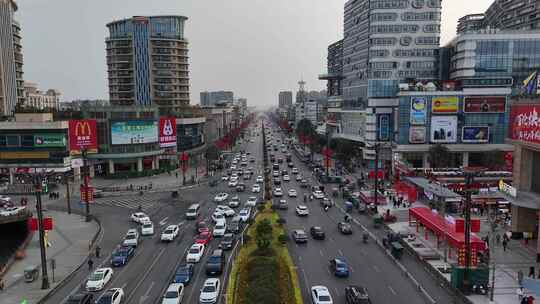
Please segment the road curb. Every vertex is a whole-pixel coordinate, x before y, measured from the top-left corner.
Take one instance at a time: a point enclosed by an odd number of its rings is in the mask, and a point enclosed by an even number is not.
[[[79,265],[72,271],[53,288],[38,301],[37,304],[42,304],[44,303],[61,288],[65,286],[66,282],[68,282],[83,266],[83,265],[87,263],[89,257],[87,256],[80,265]],[[102,228],[101,221],[97,218],[92,216],[92,218],[98,225],[98,229],[94,235],[92,239],[89,247],[90,251],[94,247],[99,236],[102,232]],[[49,208],[52,207],[57,207],[55,206],[50,206],[47,208],[51,210],[60,209],[65,209],[63,208]],[[83,215],[81,212],[75,212],[74,213],[72,209],[72,213]],[[56,210],[59,211],[65,211],[63,210]]]
[[[147,190],[143,192],[146,194],[151,193],[156,193],[172,191],[186,190],[191,189],[205,185],[206,185],[210,182],[207,180],[203,181],[199,183],[194,185],[183,186],[181,187],[173,186],[165,188],[156,188],[151,190]],[[106,194],[106,197],[118,197],[132,195],[139,195],[139,190],[135,190],[131,191],[122,191],[102,192]]]

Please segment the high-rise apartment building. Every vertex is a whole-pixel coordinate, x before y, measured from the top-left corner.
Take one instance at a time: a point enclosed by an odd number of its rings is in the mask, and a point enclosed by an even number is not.
[[[216,91],[210,92],[206,91],[200,93],[200,98],[201,106],[214,106],[219,103],[232,103],[234,100],[234,93],[231,91]]]
[[[341,97],[342,93],[343,67],[343,39],[328,46],[327,65],[327,74],[319,75],[319,79],[323,80],[327,80],[327,92],[329,99],[332,98]],[[338,100],[332,100],[335,101],[340,101]]]
[[[279,108],[286,109],[292,106],[293,102],[293,95],[291,91],[281,91],[283,92],[279,92],[279,97],[278,95],[279,101]]]
[[[184,35],[186,16],[136,16],[131,18],[110,22],[107,26],[109,30],[109,36],[106,40],[110,100],[113,105],[153,105],[159,107],[160,114],[174,114],[180,111],[181,107],[189,104],[189,81],[188,42]]]
[[[17,10],[17,4],[12,0],[0,0],[0,115],[11,115],[17,104],[24,104],[23,60],[20,30],[20,26],[18,22],[14,20],[14,14]]]

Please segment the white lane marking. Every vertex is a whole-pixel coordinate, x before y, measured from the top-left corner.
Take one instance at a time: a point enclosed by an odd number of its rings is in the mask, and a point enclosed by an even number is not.
[[[338,288],[336,287],[334,287],[336,295],[339,296],[340,293],[339,292]]]
[[[139,301],[139,304],[141,304],[146,301],[149,297],[149,294],[155,283],[156,282],[152,281],[149,287],[143,296],[142,295]]]
[[[342,251],[341,250],[340,248],[338,251],[339,255],[343,257],[344,255]]]
[[[320,251],[320,255],[323,256],[324,256],[322,249]]]
[[[329,237],[329,240],[332,242],[336,241],[331,237]]]
[[[166,224],[168,219],[168,217],[166,217],[162,219],[159,223],[160,226],[162,226]]]
[[[374,270],[379,273],[381,272],[378,266],[374,265],[373,266]]]
[[[307,287],[308,287],[309,289],[310,285],[308,281],[307,276],[304,269],[302,267],[301,269],[303,276],[306,286]]]
[[[395,295],[397,295],[397,294],[394,290],[390,285],[388,285],[388,289]]]
[[[127,303],[131,303],[131,299],[142,283],[146,278],[149,274],[150,272],[159,260],[165,251],[166,247],[165,247],[160,250],[160,251],[150,266],[145,272],[136,285],[133,289],[132,293],[127,297],[126,302]]]

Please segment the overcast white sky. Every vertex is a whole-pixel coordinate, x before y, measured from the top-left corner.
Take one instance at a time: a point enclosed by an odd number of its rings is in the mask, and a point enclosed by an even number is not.
[[[307,82],[307,89],[325,89],[325,83],[317,79],[318,74],[326,72],[326,51],[329,44],[342,38],[344,0],[18,0],[19,10],[15,16],[22,26],[25,80],[38,83],[42,89],[55,88],[63,91],[65,100],[80,99],[108,98],[104,39],[108,35],[105,24],[113,20],[138,15],[174,14],[187,16],[186,35],[190,44],[191,104],[199,103],[199,92],[206,90],[232,89],[237,97],[247,97],[249,105],[264,106],[277,105],[277,95],[280,90],[296,90],[298,81],[302,76]],[[483,12],[493,0],[443,0],[443,12],[442,41],[446,42],[454,36],[457,19],[465,14]]]

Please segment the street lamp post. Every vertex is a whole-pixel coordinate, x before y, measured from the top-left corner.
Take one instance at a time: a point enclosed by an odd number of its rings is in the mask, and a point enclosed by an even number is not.
[[[82,151],[83,163],[83,167],[84,173],[83,172],[84,193],[85,191],[84,199],[86,208],[86,216],[85,221],[90,223],[91,219],[90,210],[89,204],[90,206],[90,195],[89,178],[90,178],[87,163],[87,150],[85,147]]]
[[[40,245],[40,251],[42,271],[42,285],[41,289],[49,289],[50,286],[48,278],[47,265],[46,257],[45,236],[45,231],[43,225],[43,221],[42,202],[41,198],[42,188],[42,176],[38,174],[34,177],[34,183],[36,199],[36,207],[38,218],[39,241]]]
[[[375,153],[375,175],[374,188],[375,186],[374,194],[374,198],[375,206],[377,206],[378,200],[378,182],[379,162],[379,145],[378,143],[374,145]]]

